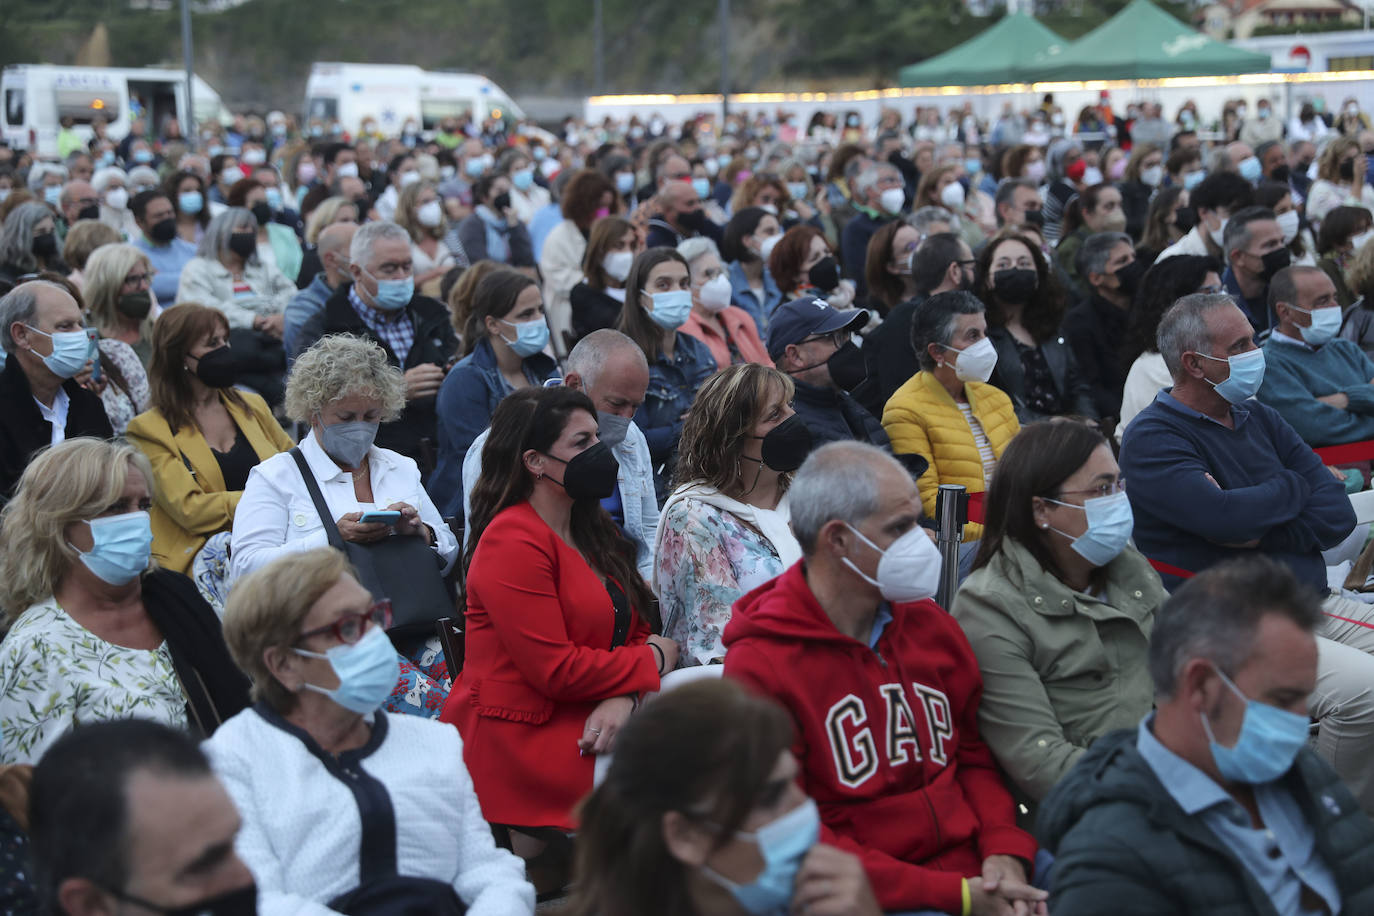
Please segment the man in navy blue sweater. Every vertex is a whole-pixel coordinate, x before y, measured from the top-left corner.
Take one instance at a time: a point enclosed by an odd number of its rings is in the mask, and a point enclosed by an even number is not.
[[[1231,557],[1263,553],[1288,565],[1300,581],[1326,593],[1326,569],[1321,552],[1342,542],[1357,523],[1344,487],[1274,409],[1251,399],[1264,380],[1264,352],[1254,345],[1252,324],[1228,295],[1196,294],[1179,299],[1160,322],[1157,344],[1175,383],[1137,416],[1125,432],[1120,461],[1135,519],[1134,542],[1148,557],[1194,574]],[[1374,752],[1374,630],[1374,607],[1330,593],[1323,604],[1327,615],[1319,639],[1319,679],[1309,712],[1321,721],[1319,748],[1369,811],[1374,811],[1374,773],[1368,763]],[[1164,575],[1165,586],[1178,585],[1178,576]]]

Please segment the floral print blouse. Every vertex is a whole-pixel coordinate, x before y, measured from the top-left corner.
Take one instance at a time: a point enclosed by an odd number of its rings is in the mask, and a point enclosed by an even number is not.
[[[745,593],[779,575],[786,568],[772,542],[729,512],[690,497],[670,505],[660,521],[659,545],[655,557],[654,585],[659,597],[665,636],[674,639],[681,647],[680,667],[703,665],[724,657],[722,633],[730,619],[732,604]]]
[[[78,724],[133,717],[154,720],[180,730],[189,729],[186,705],[166,643],[151,651],[126,648],[106,642],[80,625],[50,598],[25,610],[0,645],[0,764],[36,763],[49,746]]]
[[[127,385],[127,390],[123,389],[110,378],[101,394],[101,400],[115,435],[123,436],[131,419],[151,407],[149,381],[144,367],[133,347],[122,341],[102,338],[98,344],[101,352],[119,371]]]

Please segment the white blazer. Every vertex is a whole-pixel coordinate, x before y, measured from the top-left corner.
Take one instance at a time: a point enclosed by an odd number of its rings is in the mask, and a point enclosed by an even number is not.
[[[293,553],[328,546],[328,536],[294,458],[287,451],[265,460],[252,470],[236,512],[231,538],[231,580]],[[382,508],[401,501],[418,509],[421,518],[435,533],[434,549],[443,560],[443,572],[447,572],[458,555],[458,542],[423,487],[417,465],[412,459],[390,450],[373,446],[368,453],[375,507]],[[351,473],[341,469],[323,450],[313,432],[304,437],[299,446],[315,478],[335,523],[339,517],[362,508],[355,495]]]

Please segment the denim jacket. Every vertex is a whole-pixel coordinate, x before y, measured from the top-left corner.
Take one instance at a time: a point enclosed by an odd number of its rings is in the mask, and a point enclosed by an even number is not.
[[[769,321],[772,314],[783,301],[783,295],[766,266],[763,273],[764,302],[759,302],[751,287],[740,262],[736,261],[730,263],[727,268],[732,290],[732,304],[744,309],[754,320],[760,338],[766,341]]]
[[[476,437],[489,426],[494,409],[511,390],[501,374],[490,342],[483,337],[469,355],[460,360],[447,375],[437,397],[438,431],[438,452],[437,465],[428,485],[431,496],[445,517],[460,515],[463,508],[463,488],[462,471],[465,455]],[[523,368],[526,378],[536,385],[557,373],[557,365],[551,357],[540,352],[523,359]]]
[[[683,424],[681,417],[692,405],[698,388],[718,367],[707,345],[679,331],[675,335],[674,356],[671,361],[662,353],[649,364],[650,378],[644,401],[633,418],[645,435],[654,466],[656,486],[660,496],[666,496],[667,481]]]

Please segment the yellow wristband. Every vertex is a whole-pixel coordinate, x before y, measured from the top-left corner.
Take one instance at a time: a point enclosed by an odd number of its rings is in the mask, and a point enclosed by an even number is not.
[[[967,878],[963,878],[961,887],[962,907],[961,916],[970,916],[972,903],[970,887],[969,882]]]

